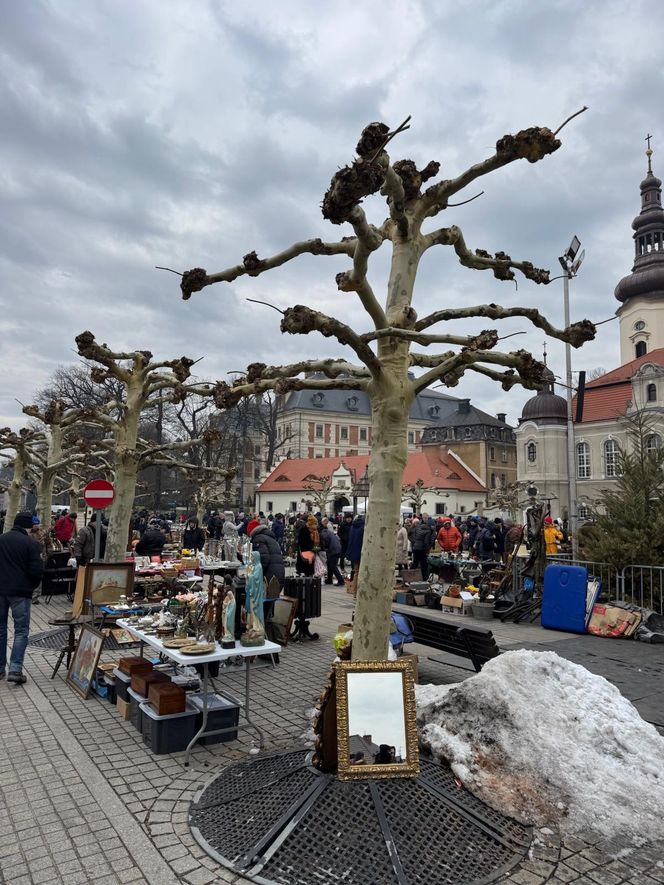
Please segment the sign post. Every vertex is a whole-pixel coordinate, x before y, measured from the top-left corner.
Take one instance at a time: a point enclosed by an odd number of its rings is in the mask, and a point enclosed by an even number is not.
[[[101,533],[103,518],[103,513],[106,507],[112,503],[115,497],[115,493],[113,485],[109,482],[105,480],[93,480],[85,486],[83,494],[85,502],[88,506],[96,511],[95,542],[94,562],[99,562],[101,557]]]

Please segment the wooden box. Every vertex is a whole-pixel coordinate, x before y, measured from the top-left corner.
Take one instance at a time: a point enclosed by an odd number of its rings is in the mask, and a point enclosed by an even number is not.
[[[147,698],[149,687],[152,683],[156,683],[171,682],[170,677],[162,672],[152,670],[148,672],[134,671],[131,676],[131,689],[142,697]]]
[[[159,716],[181,713],[185,712],[186,704],[186,695],[185,690],[171,681],[165,682],[161,681],[153,682],[148,686],[148,701],[150,705]]]
[[[127,675],[131,675],[135,672],[149,672],[153,666],[150,662],[140,656],[120,657],[118,664],[118,669]]]
[[[116,706],[121,719],[128,721],[130,717],[130,706],[129,702],[124,700],[118,696],[117,699]]]

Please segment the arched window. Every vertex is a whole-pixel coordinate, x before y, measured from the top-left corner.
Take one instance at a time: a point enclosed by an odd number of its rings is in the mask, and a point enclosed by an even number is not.
[[[496,487],[496,477],[495,473],[491,473],[490,480],[490,487],[493,489],[497,488]]]
[[[618,461],[619,447],[615,440],[611,439],[605,440],[604,447],[605,475],[607,478],[615,477],[619,474],[618,465]]]
[[[647,402],[656,402],[657,398],[657,388],[655,383],[648,384],[646,389],[647,397]]]
[[[655,453],[661,446],[662,441],[659,434],[652,434],[647,437],[646,442],[646,452],[650,454]]]
[[[590,454],[590,449],[589,444],[585,442],[577,443],[577,477],[583,479],[591,477]]]
[[[529,442],[527,445],[527,458],[528,462],[533,463],[536,461],[537,453],[537,448],[535,442]]]
[[[472,431],[470,427],[466,427],[464,432],[464,436],[466,439],[470,439],[472,435]]]
[[[635,346],[635,357],[638,358],[645,355],[647,351],[647,346],[645,341],[638,341]]]

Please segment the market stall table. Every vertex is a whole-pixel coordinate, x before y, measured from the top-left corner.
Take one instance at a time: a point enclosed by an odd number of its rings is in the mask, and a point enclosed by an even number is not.
[[[243,646],[236,640],[234,649],[222,649],[220,644],[216,642],[217,650],[212,653],[201,655],[184,655],[178,649],[165,648],[161,639],[154,635],[148,635],[127,620],[119,620],[117,625],[133,634],[141,644],[140,651],[142,657],[145,644],[180,666],[192,666],[198,664],[203,665],[203,697],[201,726],[188,745],[185,752],[185,766],[189,765],[190,754],[193,747],[201,737],[208,737],[236,730],[236,727],[232,727],[207,731],[209,674],[208,665],[213,662],[221,662],[236,657],[244,657],[245,669],[245,690],[244,717],[249,727],[253,728],[259,735],[261,750],[264,743],[263,731],[250,719],[250,687],[251,659],[259,655],[275,655],[281,651],[281,646],[274,642],[266,640],[262,645],[247,647]]]

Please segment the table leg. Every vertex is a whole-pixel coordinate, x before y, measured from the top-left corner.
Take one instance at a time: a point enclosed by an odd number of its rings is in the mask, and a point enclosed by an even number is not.
[[[185,759],[184,763],[185,767],[189,767],[189,762],[191,751],[193,747],[206,730],[208,715],[208,662],[203,662],[203,700],[202,723],[200,728],[188,745],[185,751]]]
[[[250,680],[251,664],[249,658],[245,658],[245,699],[244,714],[247,724],[258,733],[260,741],[260,748],[262,749],[264,745],[264,735],[262,730],[254,723],[250,717]]]
[[[67,671],[70,667],[71,658],[72,654],[75,649],[75,627],[71,624],[67,626],[69,630],[68,641],[68,645],[66,650],[67,656]]]

